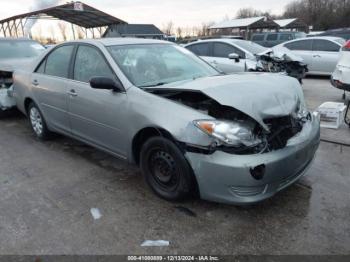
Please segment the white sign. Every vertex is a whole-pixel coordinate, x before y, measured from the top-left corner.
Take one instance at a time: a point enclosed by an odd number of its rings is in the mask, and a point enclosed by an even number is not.
[[[74,5],[74,10],[77,11],[84,11],[83,3],[79,2],[75,2]]]

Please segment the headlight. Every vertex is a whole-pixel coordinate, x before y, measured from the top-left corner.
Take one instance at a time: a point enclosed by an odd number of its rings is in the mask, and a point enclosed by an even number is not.
[[[199,129],[218,140],[219,144],[224,144],[228,146],[238,147],[243,145],[248,147],[252,147],[262,143],[262,140],[256,137],[253,133],[253,128],[249,124],[234,122],[223,121],[211,120],[197,120],[193,122]]]

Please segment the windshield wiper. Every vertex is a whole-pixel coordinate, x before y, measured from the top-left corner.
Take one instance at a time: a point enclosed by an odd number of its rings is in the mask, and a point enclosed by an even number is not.
[[[169,83],[167,82],[157,82],[159,83],[151,84],[150,84],[139,86],[139,88],[143,88],[152,87],[161,86]]]

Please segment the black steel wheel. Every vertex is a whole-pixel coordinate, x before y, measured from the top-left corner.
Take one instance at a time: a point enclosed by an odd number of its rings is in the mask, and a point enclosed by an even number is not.
[[[141,151],[141,168],[146,181],[153,191],[159,196],[167,200],[173,201],[182,200],[188,198],[193,191],[194,187],[194,177],[192,173],[192,170],[180,149],[171,141],[162,137],[153,137],[144,144]]]

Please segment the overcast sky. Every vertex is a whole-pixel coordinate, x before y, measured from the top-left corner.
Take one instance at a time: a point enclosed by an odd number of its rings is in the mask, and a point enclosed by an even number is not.
[[[85,0],[83,2],[117,17],[130,23],[153,23],[160,27],[172,20],[175,26],[192,26],[199,25],[203,22],[221,22],[226,15],[231,18],[235,15],[238,9],[246,7],[252,7],[256,9],[264,11],[268,10],[277,14],[281,14],[285,6],[291,0],[97,0]],[[55,5],[55,2],[64,3],[69,1],[41,0],[0,0],[0,19],[40,8]]]

